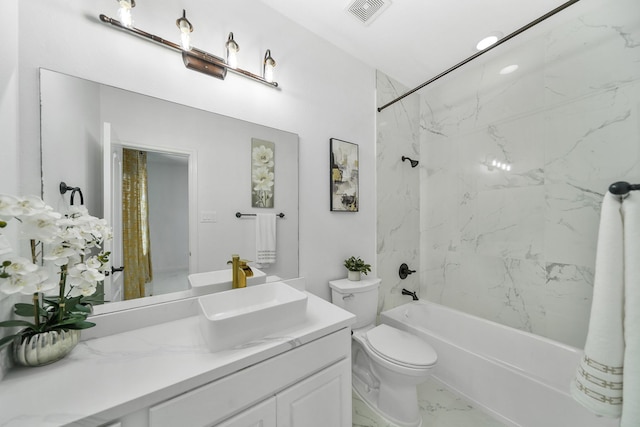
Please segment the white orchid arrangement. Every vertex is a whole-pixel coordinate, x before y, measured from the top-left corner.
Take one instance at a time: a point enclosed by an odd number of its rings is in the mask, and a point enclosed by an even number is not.
[[[96,325],[86,320],[91,311],[91,307],[101,296],[95,295],[98,283],[105,279],[105,271],[109,254],[101,251],[102,243],[113,236],[105,220],[90,216],[84,206],[72,206],[67,214],[63,215],[55,211],[38,197],[32,196],[22,198],[0,194],[0,229],[7,227],[10,222],[16,222],[21,226],[19,238],[28,240],[31,254],[30,259],[15,254],[5,237],[0,233],[0,291],[6,294],[21,294],[32,295],[32,303],[18,303],[14,305],[14,313],[21,317],[29,317],[33,320],[8,320],[0,322],[0,327],[25,327],[21,332],[0,339],[0,346],[12,341],[17,336],[25,337],[47,331],[65,329],[85,329]]]

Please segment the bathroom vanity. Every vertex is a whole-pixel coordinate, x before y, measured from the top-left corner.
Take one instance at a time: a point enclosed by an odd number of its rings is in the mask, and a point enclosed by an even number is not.
[[[212,352],[208,349],[200,329],[195,305],[187,301],[169,303],[164,312],[174,311],[170,304],[181,304],[182,309],[189,307],[186,317],[137,329],[95,337],[83,341],[64,359],[51,365],[37,368],[14,368],[0,383],[0,426],[58,426],[62,425],[123,427],[136,426],[170,427],[186,426],[250,427],[258,425],[266,427],[351,427],[351,395],[350,326],[354,320],[353,315],[309,293],[305,320],[269,336],[224,351]]]

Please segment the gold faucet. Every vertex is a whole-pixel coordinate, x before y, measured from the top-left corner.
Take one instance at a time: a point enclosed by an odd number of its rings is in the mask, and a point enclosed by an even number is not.
[[[253,277],[253,272],[247,264],[248,261],[240,258],[237,254],[232,254],[232,260],[227,262],[227,264],[232,264],[232,288],[242,288],[246,287],[247,277]]]

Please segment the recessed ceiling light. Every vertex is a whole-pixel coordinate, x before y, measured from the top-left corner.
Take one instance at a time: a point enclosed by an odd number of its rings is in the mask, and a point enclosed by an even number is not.
[[[489,47],[494,44],[498,41],[498,37],[494,35],[492,35],[484,38],[477,43],[476,48],[479,51],[483,50]]]
[[[516,64],[514,64],[506,66],[499,71],[499,74],[504,75],[506,75],[514,72],[520,67]]]

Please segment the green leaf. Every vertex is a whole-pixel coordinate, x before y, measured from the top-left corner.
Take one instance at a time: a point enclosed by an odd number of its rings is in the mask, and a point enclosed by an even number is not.
[[[72,311],[83,312],[81,313],[86,313],[90,314],[92,310],[91,311],[91,306],[87,306],[82,304],[78,304],[74,307],[73,307]]]
[[[14,314],[25,317],[34,317],[34,305],[26,303],[16,303],[14,306]],[[46,311],[40,307],[38,307],[38,311],[41,316],[46,315]]]
[[[83,316],[72,316],[54,324],[50,325],[50,328],[58,328],[62,327],[74,329],[81,329],[79,328],[73,328],[72,326],[85,321],[85,317]]]
[[[82,301],[82,303],[94,304],[99,303],[103,303],[104,301],[104,295],[106,295],[102,292],[98,293],[95,293],[89,296],[85,297]]]
[[[87,329],[96,326],[96,324],[91,322],[85,321],[81,321],[67,326],[69,330],[70,329]]]
[[[22,320],[6,320],[8,321],[4,321],[0,322],[0,327],[18,327],[22,326],[27,327],[32,329],[36,328],[34,324],[30,322]]]

